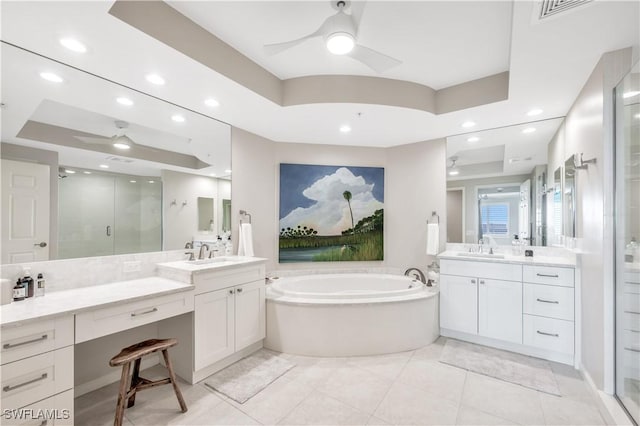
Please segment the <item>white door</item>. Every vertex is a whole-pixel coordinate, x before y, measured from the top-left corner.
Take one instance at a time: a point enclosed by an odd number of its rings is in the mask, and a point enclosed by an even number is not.
[[[522,282],[494,280],[479,278],[478,295],[478,322],[479,334],[486,337],[522,344]]]
[[[477,296],[477,278],[446,275],[441,275],[440,286],[440,324],[442,328],[473,334],[477,334],[477,315],[478,311]]]
[[[530,188],[531,184],[529,179],[528,179],[520,185],[519,219],[519,232],[520,238],[528,242],[530,237]]]
[[[240,286],[236,287],[235,292],[235,350],[238,351],[254,343],[259,341],[265,337],[265,285],[264,280],[260,280]]]
[[[234,353],[234,289],[225,289],[206,293],[195,296],[194,323],[194,367],[196,371],[208,366]]]
[[[1,175],[2,181],[1,187],[2,191],[1,201],[2,221],[2,264],[11,263],[18,263],[49,260],[50,204],[50,169],[48,165],[37,164],[3,159],[1,163],[2,169]]]

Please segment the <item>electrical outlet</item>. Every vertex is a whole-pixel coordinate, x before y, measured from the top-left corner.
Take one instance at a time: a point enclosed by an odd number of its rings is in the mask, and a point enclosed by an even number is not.
[[[128,261],[123,263],[123,272],[126,273],[137,272],[141,271],[141,261]]]

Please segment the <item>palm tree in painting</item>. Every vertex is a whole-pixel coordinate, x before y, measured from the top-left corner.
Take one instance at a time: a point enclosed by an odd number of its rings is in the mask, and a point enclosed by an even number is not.
[[[351,219],[352,225],[352,233],[355,232],[354,226],[354,222],[352,209],[350,203],[352,196],[351,192],[347,190],[343,192],[343,197],[347,200],[350,212]]]

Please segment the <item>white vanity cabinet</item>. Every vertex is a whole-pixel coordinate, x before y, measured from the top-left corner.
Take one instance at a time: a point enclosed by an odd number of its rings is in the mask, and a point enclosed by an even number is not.
[[[441,263],[440,294],[440,319],[442,328],[450,330],[518,343],[522,343],[522,269],[521,265],[501,264],[485,262],[473,262],[443,259]]]
[[[574,364],[575,336],[575,271],[574,267],[527,264],[510,261],[506,262],[451,258],[441,256],[440,299],[440,323],[442,335],[544,358],[569,364]]]
[[[34,419],[27,418],[31,414],[37,415],[37,410],[30,411],[30,407],[49,411],[47,415],[54,417],[48,420],[47,424],[73,424],[74,349],[74,324],[72,314],[51,319],[2,327],[2,340],[1,393],[0,404],[3,411],[3,424],[33,424]],[[5,410],[22,410],[11,412],[27,417],[17,418],[7,418]],[[45,419],[35,419],[36,424],[43,424]]]

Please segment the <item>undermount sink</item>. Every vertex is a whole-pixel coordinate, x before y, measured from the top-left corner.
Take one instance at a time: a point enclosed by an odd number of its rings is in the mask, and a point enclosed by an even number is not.
[[[221,256],[223,257],[218,257],[202,259],[190,261],[186,261],[185,263],[199,265],[206,264],[225,263],[223,262],[231,263],[235,263],[243,261],[243,259],[239,257],[225,256]]]
[[[488,258],[499,259],[503,259],[505,258],[504,254],[497,254],[481,253],[465,252],[464,252],[457,253],[457,256],[471,257]]]

